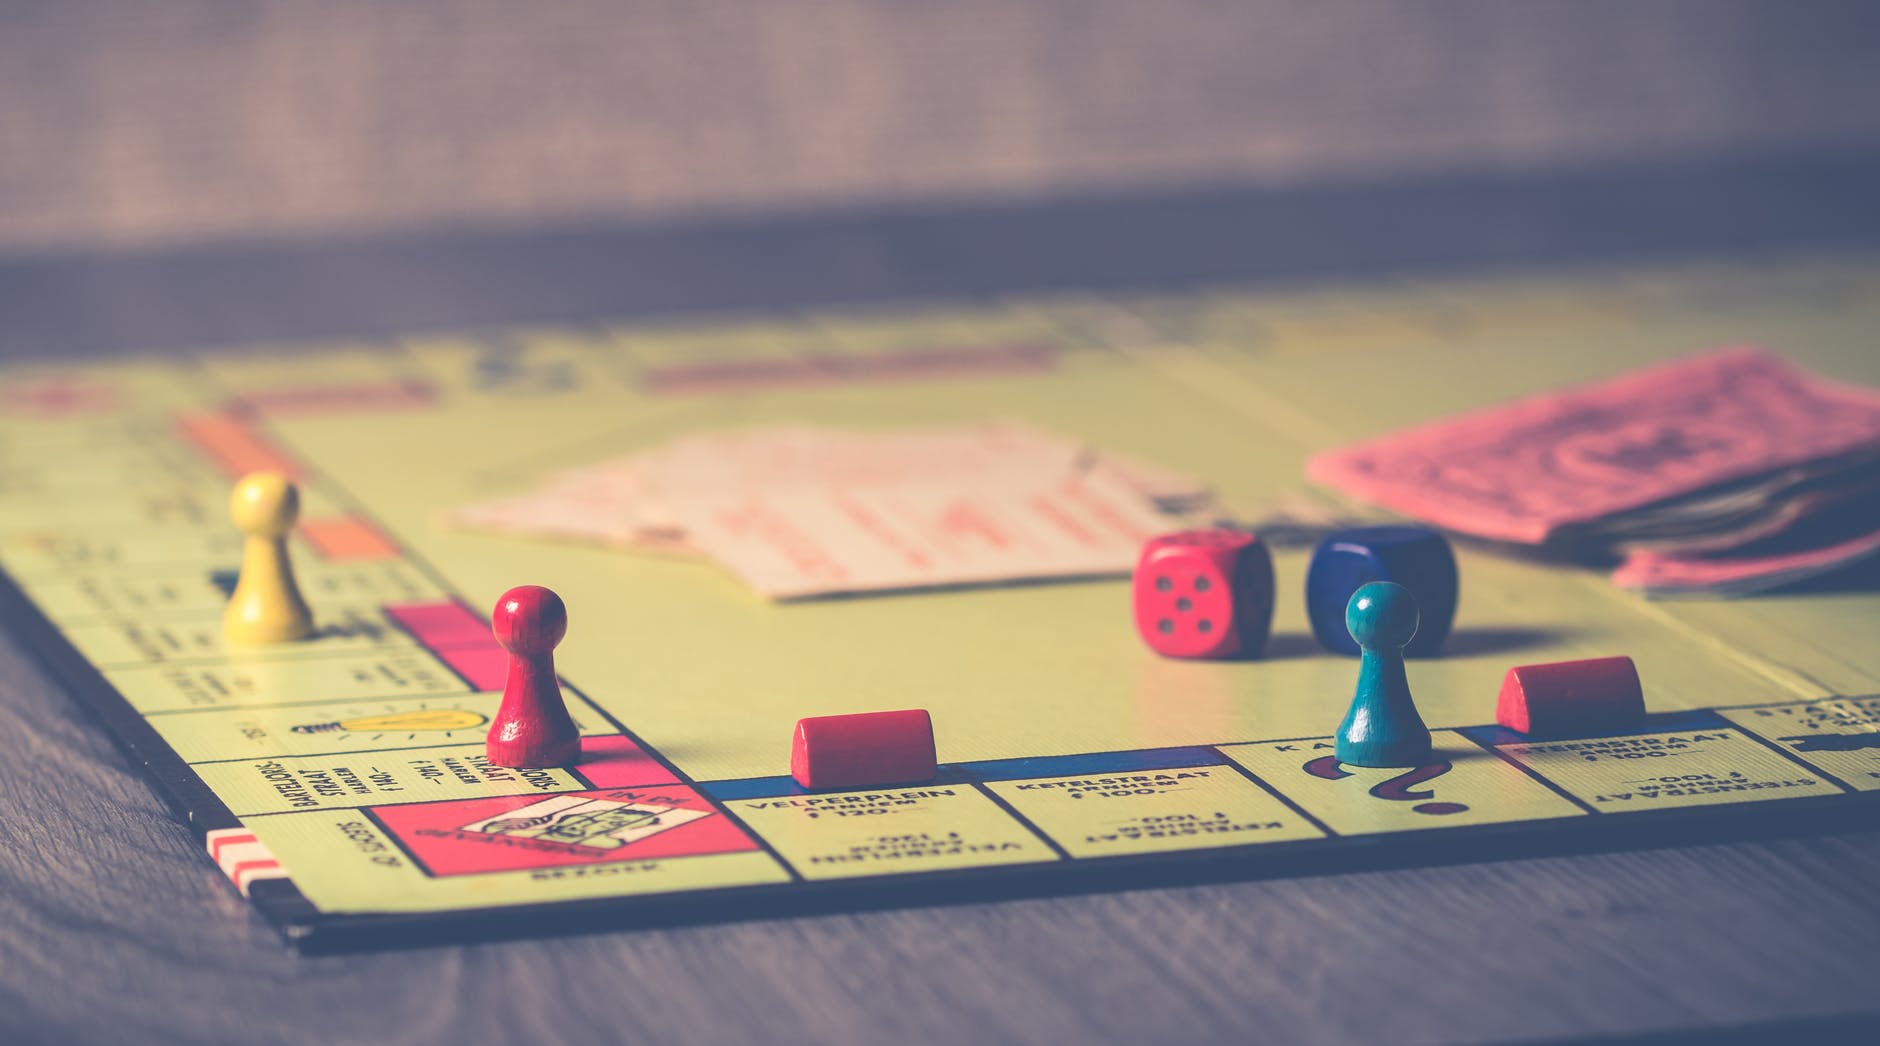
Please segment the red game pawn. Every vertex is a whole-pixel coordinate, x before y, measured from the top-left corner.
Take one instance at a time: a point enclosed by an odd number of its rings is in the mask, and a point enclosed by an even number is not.
[[[510,589],[498,600],[491,618],[495,638],[510,653],[510,665],[502,701],[486,737],[486,753],[490,764],[514,768],[543,768],[569,766],[576,762],[580,753],[580,735],[566,709],[554,668],[553,650],[566,634],[567,612],[561,597],[547,588],[529,585]]]
[[[869,787],[930,781],[937,772],[935,743],[930,714],[922,709],[905,710],[805,718],[797,722],[791,760],[792,777],[806,789]]]
[[[1149,540],[1142,550],[1133,578],[1133,615],[1139,635],[1148,646],[1166,657],[1203,659],[1262,656],[1268,638],[1274,602],[1274,575],[1270,552],[1255,534],[1229,529],[1207,529],[1167,534]]]
[[[1645,711],[1640,678],[1631,657],[1615,657],[1520,666],[1508,670],[1498,699],[1497,722],[1505,728],[1536,738],[1594,737],[1635,728],[1644,718]]]

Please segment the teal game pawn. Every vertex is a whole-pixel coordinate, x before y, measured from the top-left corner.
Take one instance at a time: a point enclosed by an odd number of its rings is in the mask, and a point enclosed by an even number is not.
[[[1420,766],[1428,762],[1432,750],[1430,733],[1416,710],[1405,674],[1403,649],[1415,635],[1420,622],[1416,598],[1403,586],[1389,582],[1372,582],[1356,590],[1346,608],[1346,627],[1361,649],[1360,673],[1353,702],[1336,735],[1335,754],[1340,762],[1356,766],[1388,768]]]

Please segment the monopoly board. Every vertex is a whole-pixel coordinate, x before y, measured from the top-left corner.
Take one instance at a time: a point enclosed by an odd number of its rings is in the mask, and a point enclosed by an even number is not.
[[[1413,770],[1347,768],[1329,755],[1357,666],[1311,643],[1302,600],[1306,549],[1278,547],[1279,604],[1267,658],[1232,662],[1165,661],[1135,638],[1126,579],[768,602],[706,562],[455,530],[438,522],[446,509],[524,488],[540,474],[693,432],[799,421],[864,429],[1013,417],[1202,477],[1248,522],[1301,485],[1309,453],[1420,420],[1714,345],[1759,342],[1833,378],[1880,386],[1880,258],[1807,256],[1287,288],[1221,286],[1149,295],[1058,295],[567,329],[528,329],[8,367],[0,372],[0,551],[7,627],[92,708],[196,832],[232,884],[296,945],[336,948],[799,913],[1658,843],[1671,839],[1874,823],[1880,784],[1880,593],[1855,584],[1729,602],[1646,602],[1589,571],[1461,545],[1462,607],[1444,656],[1410,662],[1410,681],[1438,754]],[[487,764],[482,741],[506,668],[486,617],[497,594],[525,582],[558,590],[571,618],[557,661],[584,744],[570,769],[514,771]],[[223,646],[219,619],[241,552],[225,506],[233,479],[262,468],[296,476],[305,505],[292,553],[321,630],[308,642],[237,652]],[[1649,722],[1626,735],[1535,742],[1491,725],[1501,676],[1513,664],[1630,654],[1643,674]],[[933,712],[941,774],[921,785],[809,794],[787,776],[791,727],[802,716],[914,707]]]

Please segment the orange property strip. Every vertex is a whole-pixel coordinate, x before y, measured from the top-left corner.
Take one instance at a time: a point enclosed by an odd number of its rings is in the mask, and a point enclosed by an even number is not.
[[[179,415],[177,422],[180,433],[213,461],[229,478],[239,478],[253,472],[272,471],[296,478],[300,472],[300,466],[253,429],[248,423],[236,416],[221,412],[192,412]]]
[[[445,600],[436,602],[395,604],[383,607],[385,614],[432,651],[468,647],[487,646],[492,640],[492,628],[488,617],[478,615],[458,602]]]
[[[400,559],[401,553],[397,546],[371,523],[354,516],[335,516],[303,520],[299,526],[299,534],[327,561],[379,561]]]

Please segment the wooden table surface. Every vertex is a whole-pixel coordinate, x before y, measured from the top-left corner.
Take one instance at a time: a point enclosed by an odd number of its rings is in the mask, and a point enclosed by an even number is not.
[[[1714,1041],[1719,1028],[1766,1039],[1848,1032],[1880,1019],[1880,831],[1550,858],[331,957],[298,958],[258,921],[96,724],[7,636],[0,650],[0,1041],[405,1042],[1434,1042],[1548,1040],[1688,1031],[1670,1041]],[[1848,159],[1646,169],[1534,181],[1491,179],[1273,193],[1237,192],[651,228],[613,228],[217,248],[140,256],[71,254],[0,259],[0,353],[40,357],[457,326],[1076,286],[1146,286],[1208,278],[1293,278],[1625,256],[1672,257],[1743,247],[1880,245],[1880,212],[1868,198],[1880,160]]]

